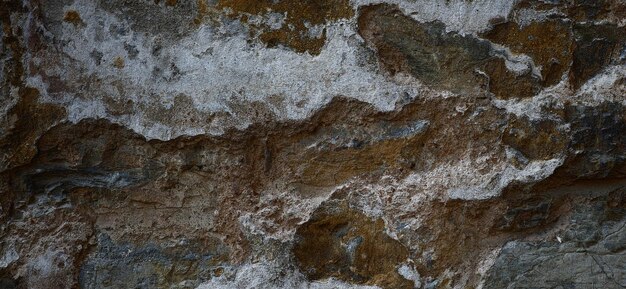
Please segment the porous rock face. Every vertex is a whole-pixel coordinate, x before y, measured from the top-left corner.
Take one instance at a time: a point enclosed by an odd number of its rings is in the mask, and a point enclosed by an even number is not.
[[[0,61],[0,288],[626,288],[626,2],[622,0],[185,0],[1,0],[0,5],[1,34]]]

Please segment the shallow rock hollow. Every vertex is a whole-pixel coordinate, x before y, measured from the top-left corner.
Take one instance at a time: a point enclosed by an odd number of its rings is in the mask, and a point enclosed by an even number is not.
[[[423,289],[626,288],[626,2],[622,0],[567,0],[183,0],[0,0],[0,289],[87,288],[418,288]]]

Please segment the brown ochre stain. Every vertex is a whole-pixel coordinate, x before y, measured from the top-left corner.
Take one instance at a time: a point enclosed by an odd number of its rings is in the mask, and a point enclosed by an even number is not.
[[[418,136],[414,138],[391,140],[372,145],[361,149],[357,148],[353,148],[337,151],[328,151],[319,153],[311,157],[302,174],[301,179],[303,184],[323,187],[324,186],[330,186],[342,183],[352,177],[373,171],[380,168],[389,167],[403,167],[402,160],[412,155],[416,155],[421,147],[419,144],[424,140]]]
[[[63,19],[64,21],[72,24],[77,27],[84,26],[85,24],[77,11],[73,10],[70,10],[66,11]]]
[[[521,98],[533,96],[540,90],[540,80],[529,71],[516,74],[506,68],[503,55],[496,55],[489,41],[452,32],[446,32],[444,23],[438,22],[421,23],[404,14],[394,5],[381,4],[361,7],[358,19],[358,30],[365,42],[377,52],[381,64],[390,74],[407,73],[416,77],[429,86],[458,93],[478,93],[489,91],[499,98]]]
[[[280,45],[288,47],[299,53],[307,52],[313,55],[318,55],[326,42],[326,31],[322,28],[321,35],[311,35],[311,27],[324,25],[329,22],[352,17],[354,12],[348,0],[322,0],[318,1],[300,0],[293,1],[279,0],[219,0],[217,8],[230,10],[229,16],[239,18],[242,22],[246,22],[255,28],[258,38],[269,47],[275,47]],[[285,18],[282,27],[278,29],[272,29],[265,24],[252,24],[248,22],[249,16],[266,16],[270,12],[282,14]],[[199,6],[199,10],[207,9]]]
[[[427,85],[439,89],[443,89],[458,93],[479,93],[488,91],[498,98],[504,99],[532,97],[544,88],[558,84],[567,78],[572,89],[578,89],[585,83],[610,65],[623,65],[626,61],[626,28],[611,24],[577,23],[565,18],[557,18],[532,22],[525,25],[497,18],[492,30],[479,34],[482,38],[445,31],[445,24],[436,21],[421,23],[406,15],[397,6],[385,4],[360,7],[358,19],[358,31],[365,41],[377,54],[382,67],[390,74],[405,73],[411,74]],[[499,44],[509,49],[514,54],[528,55],[532,60],[534,66],[515,72],[507,68],[505,62],[508,55],[492,45]]]
[[[408,249],[398,241],[385,234],[385,226],[382,219],[373,220],[362,213],[352,209],[344,202],[338,202],[330,201],[315,212],[310,220],[299,227],[296,233],[296,242],[293,252],[300,268],[307,277],[313,280],[324,279],[332,277],[355,284],[375,285],[384,288],[413,288],[413,282],[402,277],[398,272],[399,266],[406,261],[409,255]]]
[[[559,83],[564,77],[568,78],[570,86],[574,89],[579,89],[582,85],[609,65],[624,64],[626,52],[626,29],[614,24],[615,19],[623,19],[626,14],[626,4],[611,0],[591,1],[582,0],[570,1],[557,1],[553,3],[548,3],[541,1],[528,0],[519,2],[515,7],[513,12],[522,9],[534,10],[538,13],[546,13],[551,10],[559,11],[554,13],[546,20],[538,20],[524,25],[510,21],[495,24],[492,30],[482,33],[481,37],[510,48],[513,53],[525,54],[531,57],[536,65],[540,68],[542,77],[541,86],[546,87]]]
[[[511,49],[512,52],[520,54],[526,54],[532,58],[536,65],[541,67],[542,81],[543,86],[550,86],[559,83],[562,77],[568,69],[572,61],[572,33],[568,22],[556,20],[552,20],[544,22],[533,22],[526,26],[520,27],[517,23],[511,22],[507,22],[496,25],[492,30],[482,35],[485,38],[495,43],[501,44]]]

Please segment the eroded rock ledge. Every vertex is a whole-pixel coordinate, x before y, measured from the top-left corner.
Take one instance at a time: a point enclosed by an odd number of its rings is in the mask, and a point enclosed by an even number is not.
[[[423,0],[409,1],[322,0],[318,1],[177,0],[155,1],[8,1],[1,2],[2,42],[0,57],[0,288],[564,288],[626,288],[626,3],[622,0],[582,1]]]

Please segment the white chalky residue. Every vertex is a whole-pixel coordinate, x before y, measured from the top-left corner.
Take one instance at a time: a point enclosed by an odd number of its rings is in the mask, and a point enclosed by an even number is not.
[[[313,213],[323,202],[328,200],[334,192],[345,186],[341,185],[334,188],[330,188],[323,192],[318,192],[315,197],[307,198],[301,197],[297,192],[292,189],[288,190],[269,190],[262,193],[258,203],[261,209],[254,213],[244,213],[238,220],[247,234],[263,236],[269,238],[284,241],[293,241],[297,227],[295,226],[285,226],[285,224],[276,221],[275,213],[279,211],[283,219],[301,220],[299,224],[307,222]],[[276,203],[283,203],[282,207],[275,206]]]
[[[421,287],[421,283],[420,274],[411,266],[406,264],[402,264],[398,269],[398,273],[406,279],[414,282],[414,288],[419,288]]]
[[[489,29],[491,19],[498,18],[506,19],[509,13],[518,1],[516,0],[503,1],[499,0],[475,0],[471,1],[463,0],[415,0],[411,1],[401,0],[352,0],[353,6],[360,6],[379,3],[388,3],[398,5],[402,11],[420,22],[440,21],[446,25],[446,30],[458,32],[461,34],[475,34]]]
[[[220,134],[230,127],[242,129],[259,120],[246,108],[236,110],[241,105],[257,102],[266,105],[279,120],[296,120],[306,118],[337,96],[350,97],[373,104],[377,109],[384,111],[396,109],[400,99],[408,95],[424,97],[424,88],[413,78],[391,80],[377,72],[375,67],[363,66],[359,63],[357,50],[363,41],[355,30],[355,18],[331,24],[327,28],[327,43],[319,56],[296,53],[287,49],[266,49],[260,44],[251,45],[244,33],[226,36],[225,31],[204,26],[174,44],[164,43],[161,54],[155,57],[151,52],[157,37],[133,31],[130,23],[98,8],[94,1],[80,0],[65,8],[77,10],[86,25],[80,29],[69,23],[62,23],[62,34],[58,42],[68,43],[61,49],[70,58],[51,61],[51,57],[37,58],[26,52],[24,58],[45,65],[46,74],[68,80],[69,89],[55,95],[48,95],[48,85],[38,74],[26,77],[26,83],[42,92],[42,101],[60,104],[68,108],[68,119],[74,123],[87,118],[105,118],[124,125],[149,138],[170,139],[181,135]],[[396,4],[418,21],[442,21],[448,30],[464,33],[475,33],[489,28],[489,19],[507,16],[516,1],[477,0],[432,1],[428,0],[400,1],[353,0],[353,7],[382,2]],[[602,101],[607,99],[626,103],[622,96],[625,89],[614,89],[613,83],[625,74],[624,66],[613,66],[589,81],[573,99],[584,101]],[[530,99],[514,100],[495,100],[495,105],[518,115],[532,115],[531,119],[541,118],[544,104],[566,96],[565,79],[559,84]],[[172,108],[174,97],[184,95],[192,99],[195,108],[204,113],[224,112],[231,117],[223,122],[165,121],[172,117],[180,117],[181,111],[173,111],[159,119],[149,115],[148,109],[156,107]],[[123,103],[130,99],[136,105],[130,114],[112,115],[102,101],[105,95]],[[514,71],[527,71],[529,64],[522,54],[520,59],[507,58],[507,67]],[[180,78],[167,81],[152,76],[152,71],[156,66],[162,69],[164,77],[174,77],[169,69],[172,64],[181,72]],[[84,79],[72,75],[93,75],[103,80],[100,84],[84,85]],[[136,59],[129,59],[124,44],[132,44],[138,52]],[[127,27],[125,35],[109,35],[108,27]],[[102,65],[96,65],[92,55],[93,50],[102,53]],[[120,56],[126,65],[121,69],[115,68],[111,63]],[[280,17],[276,15],[264,20],[280,25]],[[267,99],[278,95],[283,99],[278,104]],[[4,106],[8,110],[14,103]],[[0,115],[6,115],[6,111],[0,111]]]
[[[386,193],[401,194],[403,188],[410,188],[416,201],[397,206],[413,206],[412,209],[429,198],[477,200],[486,199],[500,195],[503,189],[513,182],[531,183],[547,177],[553,173],[562,163],[564,159],[558,158],[542,161],[534,161],[530,162],[520,169],[516,168],[508,161],[497,161],[494,165],[491,161],[499,157],[495,155],[483,155],[477,158],[473,158],[468,154],[459,156],[459,160],[438,165],[430,170],[412,173],[399,183],[398,190]],[[370,190],[371,193],[378,190]],[[407,207],[408,211],[412,207]]]
[[[626,78],[626,65],[613,65],[606,68],[595,76],[590,79],[577,91],[573,92],[569,86],[569,80],[566,75],[557,85],[545,89],[538,94],[530,98],[516,99],[493,99],[492,102],[497,108],[503,109],[508,113],[516,115],[518,117],[526,117],[531,120],[539,120],[552,117],[547,112],[547,108],[553,108],[562,109],[566,104],[571,105],[597,106],[606,102],[617,102],[626,105],[626,85],[617,83],[622,79]]]
[[[475,200],[486,199],[499,196],[506,187],[515,182],[526,183],[531,183],[539,181],[548,177],[563,163],[563,159],[557,158],[544,161],[532,161],[523,168],[519,169],[508,163],[502,163],[494,169],[485,174],[476,174],[470,173],[461,179],[453,181],[453,185],[447,188],[447,196],[452,199]]]
[[[224,32],[208,26],[202,26],[188,36],[174,43],[164,43],[159,55],[154,56],[151,52],[156,38],[130,30],[124,35],[109,37],[107,27],[130,27],[130,24],[103,10],[97,10],[94,1],[75,1],[70,8],[79,12],[87,26],[78,31],[73,25],[64,22],[62,38],[68,44],[63,47],[63,52],[73,59],[72,65],[61,67],[52,65],[48,67],[48,74],[63,76],[76,89],[69,89],[60,95],[48,95],[46,85],[38,84],[46,101],[68,106],[69,120],[75,122],[88,118],[106,118],[125,125],[149,138],[168,139],[184,134],[189,135],[204,133],[220,134],[229,126],[242,129],[258,119],[254,119],[249,111],[237,112],[238,105],[257,102],[265,104],[280,119],[304,119],[337,96],[349,97],[373,104],[379,111],[395,110],[397,100],[419,94],[422,87],[418,80],[392,81],[376,71],[375,65],[363,66],[356,50],[362,48],[362,40],[355,30],[352,20],[332,24],[327,27],[327,43],[319,55],[299,54],[284,48],[266,49],[262,44],[251,44],[244,33],[224,37]],[[171,108],[174,98],[180,95],[189,97],[197,110],[207,113],[225,112],[233,117],[232,123],[187,123],[175,126],[168,124],[159,127],[159,121],[149,118],[144,108],[156,106]],[[112,115],[101,100],[105,96],[124,102],[129,99],[140,108],[127,115]],[[92,74],[103,80],[91,92],[85,87],[82,79],[71,78],[73,74]],[[136,58],[130,60],[124,47],[125,42],[134,45],[139,52]],[[92,54],[93,50],[102,53],[102,65],[96,65]],[[118,56],[124,60],[124,68],[116,68],[111,64]],[[153,67],[159,67],[167,80],[153,76]],[[273,103],[267,99],[279,95],[284,101]],[[177,78],[168,69],[175,66],[181,76]],[[35,83],[38,76],[34,75],[27,82]],[[106,38],[95,38],[104,31]]]
[[[42,279],[49,277],[54,274],[58,274],[59,269],[65,268],[71,264],[69,257],[66,253],[52,249],[48,249],[45,253],[38,255],[34,258],[29,260],[28,265],[28,274],[35,276]]]
[[[476,273],[482,277],[480,280],[479,284],[477,285],[476,289],[483,289],[486,278],[487,274],[491,268],[494,264],[502,249],[503,248],[496,248],[487,253],[484,257],[480,262],[476,271]]]
[[[566,16],[556,8],[553,8],[549,10],[536,10],[532,9],[522,8],[523,9],[516,10],[513,14],[513,18],[515,22],[522,27],[527,26],[534,22],[542,22],[547,20],[551,17],[558,16],[556,15],[562,16]]]
[[[626,85],[623,81],[626,77],[626,65],[613,65],[606,68],[600,73],[593,77],[584,84],[574,96],[574,99],[588,105],[597,105],[606,101],[613,101],[620,102],[624,105],[626,105]],[[622,81],[622,84],[616,85],[617,81]]]
[[[10,265],[15,261],[19,259],[19,255],[16,250],[14,246],[15,245],[7,244],[3,249],[3,251],[0,256],[0,268],[6,268]]]
[[[216,277],[207,282],[200,285],[196,289],[381,289],[376,286],[367,286],[351,284],[334,279],[321,280],[317,281],[309,281],[299,272],[290,268],[286,268],[281,264],[274,264],[267,260],[261,263],[246,264],[238,267],[236,273],[230,276]]]
[[[70,107],[68,118],[72,123],[87,118],[105,118],[124,125],[149,138],[170,139],[181,135],[220,134],[230,127],[241,129],[260,120],[244,108],[237,112],[238,106],[257,102],[266,105],[278,119],[298,120],[306,118],[337,96],[344,96],[370,103],[382,111],[394,110],[400,98],[406,101],[406,96],[415,97],[423,90],[418,80],[403,81],[390,79],[377,71],[376,67],[362,64],[357,50],[362,49],[363,41],[355,30],[356,17],[326,25],[327,43],[319,55],[299,54],[284,48],[267,49],[261,44],[250,44],[245,33],[230,33],[223,27],[216,29],[205,25],[178,41],[172,43],[164,41],[160,54],[153,56],[152,49],[159,36],[154,36],[132,30],[130,23],[97,7],[96,1],[78,0],[65,9],[77,10],[86,25],[80,29],[69,23],[63,23],[59,42],[67,43],[61,49],[71,60],[48,65],[45,73],[67,80],[70,87],[60,95],[48,95],[45,83],[37,85],[44,95],[43,100]],[[486,29],[491,18],[506,17],[516,1],[477,0],[473,1],[433,1],[429,0],[407,1],[390,0],[385,2],[396,4],[419,21],[441,20],[449,30],[464,33],[473,33]],[[146,110],[152,107],[172,108],[174,97],[182,95],[191,98],[196,109],[203,113],[224,112],[231,117],[224,122],[213,123],[186,121],[178,125],[149,116]],[[136,105],[130,114],[114,115],[107,110],[107,105],[99,100],[106,96],[124,103],[129,100]],[[71,75],[92,75],[102,80],[91,88],[84,86],[84,79],[77,79]],[[128,57],[124,44],[134,46],[138,53],[134,60]],[[127,27],[125,35],[114,35],[108,31],[109,27]],[[102,52],[102,64],[96,66],[93,51]],[[277,27],[282,23],[279,16],[258,21],[269,21]],[[359,0],[353,2],[354,7],[374,3],[378,1]],[[113,63],[119,56],[124,62],[124,68],[114,67]],[[152,72],[156,66],[161,69],[162,77],[155,77]],[[283,100],[277,104],[267,99],[279,95]],[[178,78],[170,67],[175,67],[180,74]]]

